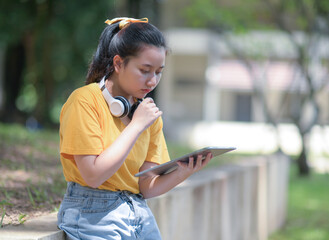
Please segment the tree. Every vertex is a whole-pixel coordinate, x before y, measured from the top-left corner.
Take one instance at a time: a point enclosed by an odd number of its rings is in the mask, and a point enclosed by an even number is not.
[[[13,122],[25,122],[27,118],[31,116],[44,125],[50,125],[58,122],[59,110],[73,89],[84,84],[88,65],[98,44],[98,39],[105,26],[104,21],[108,18],[112,18],[126,15],[137,18],[147,15],[153,23],[157,23],[157,8],[158,4],[156,0],[146,2],[145,0],[131,1],[100,0],[96,2],[87,0],[74,1],[54,0],[14,0],[0,2],[0,50],[5,50],[5,68],[3,88],[4,98],[3,105],[0,109],[0,121]]]
[[[301,86],[297,91],[294,99],[295,107],[291,109],[289,118],[297,127],[302,140],[302,149],[297,159],[298,166],[300,175],[309,175],[309,165],[307,159],[308,147],[306,139],[312,128],[315,124],[319,124],[319,120],[320,110],[317,98],[328,84],[328,71],[324,70],[328,68],[328,56],[321,54],[320,46],[323,46],[323,41],[328,41],[329,27],[329,2],[324,0],[294,0],[290,1],[282,0],[272,0],[258,1],[254,0],[240,1],[234,1],[229,4],[222,3],[220,6],[215,1],[207,0],[206,1],[194,0],[185,12],[188,19],[195,26],[202,26],[207,27],[226,36],[233,32],[237,33],[246,32],[256,29],[267,29],[278,30],[287,36],[296,53],[294,64],[301,75],[299,79],[299,85],[307,85],[307,91],[302,91]],[[279,117],[278,113],[269,108],[266,96],[266,88],[257,83],[263,82],[267,79],[259,79],[259,75],[254,71],[253,62],[255,60],[248,56],[232,42],[232,38],[223,38],[227,40],[228,45],[238,58],[242,61],[249,71],[254,80],[254,96],[260,101],[266,117],[266,121],[276,126],[279,122]],[[286,95],[282,95],[281,102],[282,107],[285,103]],[[310,108],[312,116],[306,116],[310,111],[304,111]],[[324,74],[318,75],[320,69]]]
[[[328,67],[328,56],[321,56],[322,46],[322,41],[328,41],[329,29],[329,5],[327,1],[314,0],[312,1],[280,1],[266,0],[265,3],[268,9],[271,9],[271,19],[279,29],[285,32],[288,36],[297,53],[296,63],[301,72],[302,76],[301,80],[306,84],[308,91],[305,95],[302,91],[299,91],[296,97],[299,104],[299,110],[295,111],[291,111],[290,117],[292,121],[297,127],[302,140],[302,150],[297,159],[300,175],[309,175],[309,168],[307,158],[308,147],[306,144],[306,138],[314,125],[319,123],[320,109],[317,99],[317,97],[324,89],[328,84],[328,73],[319,75],[314,71],[322,70]],[[312,107],[312,117],[305,121],[306,108]],[[303,31],[304,38],[301,42],[299,36],[295,31]]]
[[[0,47],[5,50],[4,94],[4,105],[0,112],[0,120],[14,122],[20,121],[24,122],[28,116],[33,116],[43,124],[50,124],[58,118],[58,110],[74,87],[84,84],[86,71],[94,50],[97,46],[99,36],[104,27],[104,21],[113,15],[114,6],[113,1],[103,0],[96,3],[86,0],[77,1],[51,0],[15,0],[11,1],[2,1],[0,7],[1,11],[0,18]]]

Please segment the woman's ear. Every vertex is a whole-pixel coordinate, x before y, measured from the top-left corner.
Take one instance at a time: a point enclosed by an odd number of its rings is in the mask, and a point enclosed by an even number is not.
[[[122,58],[118,55],[115,55],[113,59],[113,63],[114,69],[116,73],[119,73],[121,69],[123,66],[124,62]]]

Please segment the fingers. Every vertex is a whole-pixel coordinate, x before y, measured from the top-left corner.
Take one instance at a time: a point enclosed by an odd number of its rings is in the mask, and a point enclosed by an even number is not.
[[[196,161],[195,167],[196,169],[200,169],[202,166],[203,156],[202,155],[198,155]]]
[[[162,111],[160,111],[160,110],[156,105],[154,102],[154,100],[152,98],[148,97],[149,98],[145,98],[144,100],[147,105],[151,110],[152,108],[153,113],[157,115],[155,116],[158,117],[162,115]]]
[[[206,156],[202,155],[198,155],[195,160],[193,156],[189,157],[189,159],[188,163],[178,162],[178,165],[186,168],[193,171],[194,172],[198,171],[204,167],[204,166],[208,164],[208,163],[211,159],[213,154],[209,153]]]
[[[154,103],[154,100],[150,97],[148,97],[143,100],[146,101],[148,103]]]
[[[138,106],[135,112],[134,113],[132,120],[133,124],[137,124],[138,126],[144,130],[150,126],[154,121],[162,115],[162,113],[156,105],[153,99],[148,97],[143,100]]]
[[[203,161],[202,163],[202,167],[208,164],[213,156],[212,153],[208,153],[206,157]]]
[[[190,158],[189,156],[189,161],[188,168],[192,170],[194,167],[194,158],[192,155]]]
[[[185,179],[187,178],[196,172],[202,169],[210,160],[213,157],[211,153],[208,153],[207,156],[202,155],[198,155],[195,160],[195,158],[193,156],[189,157],[188,162],[177,162],[178,166],[178,172],[179,176]]]
[[[189,162],[189,168],[192,168],[195,172],[200,170],[206,165],[207,165],[213,156],[212,153],[208,153],[206,156],[202,155],[198,155],[196,160],[195,163],[193,157],[190,157]]]
[[[141,102],[144,103],[146,105],[150,108],[154,108],[154,109],[157,113],[159,110],[159,109],[156,105],[153,99],[149,97],[147,98],[146,98]]]
[[[188,162],[182,161],[178,161],[177,164],[181,167],[186,168],[190,170],[193,170],[194,168],[194,157],[192,156],[190,156],[188,160]]]

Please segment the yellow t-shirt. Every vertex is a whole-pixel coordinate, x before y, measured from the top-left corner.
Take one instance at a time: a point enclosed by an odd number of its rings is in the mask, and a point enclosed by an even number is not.
[[[63,106],[60,117],[60,157],[66,181],[70,181],[78,183],[83,186],[87,186],[80,173],[75,162],[73,155],[98,155],[114,142],[124,129],[125,126],[120,119],[112,116],[110,112],[107,104],[97,83],[92,83],[74,91]],[[144,161],[153,162],[159,164],[166,162],[170,160],[165,140],[162,129],[163,123],[160,117],[147,129],[140,135],[132,149],[123,164],[117,172],[100,186],[97,188],[118,191],[126,190],[135,193],[139,193],[138,178],[133,176],[138,172]]]

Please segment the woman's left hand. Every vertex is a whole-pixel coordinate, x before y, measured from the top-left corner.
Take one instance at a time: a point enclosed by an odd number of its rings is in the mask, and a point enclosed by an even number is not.
[[[162,175],[144,176],[139,178],[139,184],[140,190],[144,197],[147,198],[158,196],[170,190],[186,179],[194,173],[200,170],[209,163],[210,159],[214,156],[209,152],[204,160],[202,155],[198,155],[195,162],[193,157],[190,157],[188,163],[184,162],[177,162],[178,168],[170,173]],[[156,165],[155,163],[145,162],[139,171],[142,171]]]
[[[194,173],[200,170],[206,166],[209,162],[213,156],[212,153],[208,153],[205,159],[203,161],[203,157],[202,155],[198,155],[196,160],[195,162],[193,157],[191,157],[190,156],[189,161],[188,163],[182,162],[177,162],[178,166],[177,170],[178,172],[179,177],[183,180],[187,179],[190,176]]]

